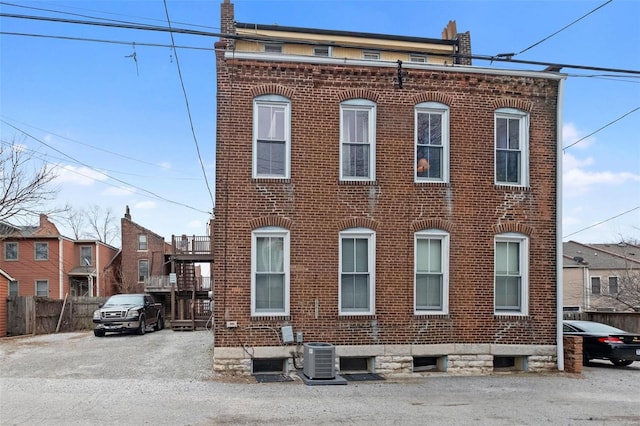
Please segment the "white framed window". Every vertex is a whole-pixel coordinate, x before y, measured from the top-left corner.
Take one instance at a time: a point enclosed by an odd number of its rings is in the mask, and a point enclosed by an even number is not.
[[[597,294],[597,295],[601,294],[601,277],[597,276],[593,277],[591,277],[591,293],[593,294]]]
[[[36,280],[35,283],[35,295],[41,297],[48,297],[49,295],[49,287],[48,280]]]
[[[432,102],[426,102],[415,105],[415,178],[416,182],[432,181],[439,182],[448,182],[449,176],[449,107],[443,104]]]
[[[375,152],[376,106],[374,102],[362,99],[354,99],[340,103],[340,142],[341,146],[340,157],[340,180],[375,180]]]
[[[18,260],[19,256],[18,242],[5,242],[4,245],[4,260],[9,261],[13,261]]]
[[[528,186],[529,172],[529,163],[528,159],[529,149],[529,114],[515,109],[507,108],[495,110],[495,183],[501,185]]]
[[[138,250],[141,251],[146,251],[148,248],[148,238],[146,234],[139,234],[138,237]]]
[[[47,242],[35,242],[35,246],[34,244],[35,250],[35,260],[37,261],[48,260],[49,258],[49,247]]]
[[[313,54],[314,56],[327,57],[331,57],[332,55],[332,47],[330,46],[317,46],[313,48]]]
[[[267,53],[282,53],[283,51],[283,45],[280,43],[265,43],[264,48],[264,52]]]
[[[381,55],[379,51],[369,50],[364,50],[363,53],[363,59],[374,60],[379,60],[381,57]]]
[[[290,124],[291,104],[289,99],[276,95],[267,95],[254,98],[253,121],[253,178],[290,178]]]
[[[145,259],[142,259],[138,261],[138,282],[145,282],[145,280],[149,278],[149,261]]]
[[[80,249],[80,265],[83,266],[91,266],[93,262],[92,261],[92,246],[81,246]]]
[[[412,62],[423,63],[427,63],[427,55],[425,54],[410,54],[409,61]]]
[[[289,315],[289,296],[290,274],[289,264],[290,254],[290,232],[284,228],[274,227],[266,227],[257,229],[252,232],[251,281],[251,316],[284,316]]]
[[[436,229],[430,229],[417,232],[414,235],[414,314],[421,314],[429,313],[436,314],[448,314],[449,262],[449,233]]]
[[[353,228],[340,232],[339,256],[340,262],[339,268],[340,272],[339,283],[339,314],[344,315],[374,314],[375,310],[375,231],[364,228]]]
[[[528,237],[517,233],[504,233],[496,236],[494,244],[494,308],[496,314],[519,315],[528,315],[528,276],[529,260]]]
[[[608,279],[608,293],[611,295],[616,295],[618,292],[618,277],[616,276],[609,276]]]
[[[9,283],[8,296],[18,296],[19,294],[19,285],[18,281],[14,280],[10,280]]]

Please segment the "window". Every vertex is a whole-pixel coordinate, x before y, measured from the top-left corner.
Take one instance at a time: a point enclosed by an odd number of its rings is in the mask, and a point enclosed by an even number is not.
[[[18,260],[18,243],[16,242],[5,242],[4,245],[4,259],[8,261],[13,260]]]
[[[409,59],[411,63],[412,62],[425,63],[427,62],[427,55],[423,54],[411,54]]]
[[[506,233],[495,237],[494,266],[495,281],[494,286],[494,293],[495,313],[500,314],[519,314],[526,315],[528,311],[528,238],[520,234]]]
[[[521,111],[505,108],[496,111],[495,116],[495,180],[496,184],[502,184],[522,186],[528,186],[528,138],[529,116]]]
[[[48,243],[44,242],[36,242],[35,245],[35,260],[48,260],[49,256]]]
[[[37,296],[44,297],[48,297],[49,295],[49,291],[48,280],[36,280],[35,285],[36,286],[35,290],[35,295]]]
[[[609,288],[608,289],[610,295],[614,295],[618,293],[618,277],[616,276],[610,276],[608,279]]]
[[[257,97],[254,101],[254,130],[253,153],[253,178],[288,178],[290,163],[290,100],[281,96],[270,95]]]
[[[600,277],[591,277],[591,293],[594,294],[601,294],[601,281]]]
[[[18,281],[12,280],[10,281],[9,282],[9,289],[8,296],[18,296],[19,294],[19,288]]]
[[[142,251],[146,251],[148,248],[147,235],[145,234],[142,234],[138,235],[138,250]]]
[[[313,52],[314,56],[328,57],[332,56],[332,50],[330,46],[316,46],[318,47],[314,47]]]
[[[416,314],[425,313],[447,313],[448,307],[448,274],[449,240],[448,232],[432,229],[415,233],[414,266],[415,270],[414,307]]]
[[[367,50],[363,51],[363,57],[364,59],[373,60],[378,60],[382,57],[381,56],[379,51],[374,51]]]
[[[251,290],[252,294],[251,302],[252,308],[252,315],[257,316],[278,315],[289,315],[289,230],[275,227],[266,227],[253,231],[252,236],[252,286]]]
[[[340,156],[341,168],[340,176],[342,180],[375,180],[375,121],[376,107],[374,102],[360,99],[347,101],[341,104],[340,124],[341,128],[340,134],[341,150]]]
[[[92,247],[90,246],[81,246],[80,249],[80,265],[83,266],[91,266],[92,264]]]
[[[138,282],[143,282],[147,279],[149,278],[149,261],[147,260],[139,260],[138,263]]]
[[[278,43],[265,43],[264,48],[265,53],[282,53],[283,49],[283,45]]]
[[[339,294],[340,314],[374,314],[375,264],[375,233],[369,229],[359,228],[354,228],[341,232],[340,237],[340,287]]]
[[[415,112],[415,144],[416,164],[415,175],[416,181],[435,181],[442,182],[448,180],[449,134],[449,108],[445,105],[432,102],[427,102],[416,105]]]

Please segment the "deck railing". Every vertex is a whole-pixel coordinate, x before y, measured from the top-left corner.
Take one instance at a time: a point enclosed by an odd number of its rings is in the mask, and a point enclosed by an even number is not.
[[[170,278],[167,274],[166,276],[153,276],[145,280],[145,291],[150,292],[167,292],[171,291],[172,285],[170,282]],[[195,277],[195,291],[211,291],[211,277]],[[193,290],[193,286],[184,284],[179,277],[176,287],[177,290]]]
[[[173,253],[176,254],[204,255],[211,254],[212,252],[211,236],[197,236],[193,235],[189,236],[184,234],[179,236],[172,235],[172,239]]]

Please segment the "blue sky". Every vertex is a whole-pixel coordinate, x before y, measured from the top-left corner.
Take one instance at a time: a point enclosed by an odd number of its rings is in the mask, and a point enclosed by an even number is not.
[[[52,207],[69,203],[78,209],[96,204],[111,209],[118,219],[130,205],[133,220],[169,239],[172,234],[204,234],[213,204],[204,174],[213,193],[215,188],[216,69],[212,47],[217,38],[175,34],[175,44],[199,49],[178,49],[178,58],[192,122],[189,117],[169,34],[165,33],[0,17],[0,31],[110,41],[102,42],[0,34],[0,134],[3,145],[14,141],[56,167],[61,190]],[[234,0],[236,21],[438,38],[449,20],[456,20],[459,33],[469,31],[474,55],[518,54],[515,59],[640,71],[640,1],[614,0],[554,36],[528,49],[607,1],[595,1],[304,1]],[[565,150],[563,189],[563,237],[589,243],[617,242],[621,238],[640,238],[640,77],[616,73],[563,69],[569,75],[565,87],[563,113],[564,147],[586,138]],[[167,26],[163,0],[111,1],[12,1],[0,3],[0,13],[87,20],[89,16],[149,25]],[[173,26],[219,33],[220,1],[166,1]],[[475,61],[475,66],[542,70],[541,66]],[[28,8],[59,10],[65,14]],[[64,234],[72,234],[60,224]]]

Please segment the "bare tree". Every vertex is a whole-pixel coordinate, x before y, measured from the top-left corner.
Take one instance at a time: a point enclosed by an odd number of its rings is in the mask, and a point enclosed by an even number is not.
[[[78,240],[84,237],[85,228],[87,224],[87,220],[86,213],[81,210],[75,209],[68,204],[65,207],[63,214],[60,215],[62,220],[66,223],[73,234],[74,239]]]
[[[107,244],[111,244],[119,235],[119,229],[116,223],[116,220],[111,208],[102,209],[99,205],[93,205],[86,213],[88,224],[91,230],[89,234],[91,237]]]
[[[617,293],[602,295],[606,298],[615,300],[619,304],[636,312],[640,312],[640,268],[627,268],[622,275],[618,277],[618,289]]]
[[[45,210],[48,201],[54,200],[59,191],[57,187],[52,186],[52,181],[57,177],[52,168],[45,162],[36,164],[33,156],[25,150],[24,146],[18,144],[14,141],[7,145],[0,145],[0,221],[18,218],[24,220],[42,213],[48,214],[52,212]]]

